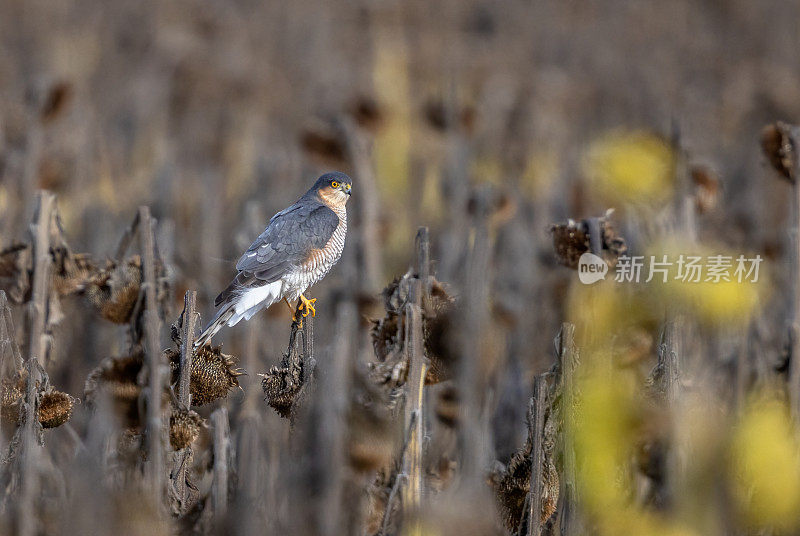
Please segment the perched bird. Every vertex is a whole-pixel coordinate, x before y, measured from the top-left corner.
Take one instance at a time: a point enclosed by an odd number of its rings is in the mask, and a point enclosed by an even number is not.
[[[299,299],[302,315],[315,314],[314,299],[307,299],[303,293],[326,275],[341,257],[347,232],[346,205],[351,193],[351,178],[344,173],[332,172],[320,176],[312,187],[295,203],[272,217],[267,227],[236,263],[237,275],[227,288],[216,297],[215,306],[219,308],[213,319],[194,344],[195,348],[203,347],[224,325],[233,326],[243,319],[248,320],[259,311],[283,299],[291,309],[289,302]]]

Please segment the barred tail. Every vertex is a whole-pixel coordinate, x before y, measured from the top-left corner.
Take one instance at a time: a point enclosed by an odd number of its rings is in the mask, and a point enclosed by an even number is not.
[[[194,343],[193,347],[195,350],[206,344],[228,321],[235,314],[235,304],[230,303],[218,311],[214,318]]]
[[[228,300],[218,311],[213,319],[194,344],[195,349],[199,348],[206,343],[225,325],[232,327],[242,320],[250,320],[256,313],[280,300],[282,296],[283,282],[280,280],[234,293],[231,289],[237,284],[236,279],[227,290],[220,295],[216,301],[218,305],[222,301]]]

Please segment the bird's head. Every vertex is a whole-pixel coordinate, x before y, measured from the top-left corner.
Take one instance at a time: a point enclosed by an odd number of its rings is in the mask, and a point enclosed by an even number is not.
[[[335,208],[344,207],[351,194],[352,179],[346,174],[339,172],[331,172],[323,175],[317,180],[311,190],[319,195],[322,200],[327,204]]]

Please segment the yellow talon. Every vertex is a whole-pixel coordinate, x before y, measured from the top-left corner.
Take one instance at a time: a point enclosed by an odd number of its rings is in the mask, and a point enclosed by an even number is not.
[[[316,298],[310,299],[305,298],[301,293],[300,298],[302,304],[300,308],[303,311],[302,314],[303,317],[307,317],[310,312],[313,318],[315,316],[315,309],[314,304],[317,300]]]

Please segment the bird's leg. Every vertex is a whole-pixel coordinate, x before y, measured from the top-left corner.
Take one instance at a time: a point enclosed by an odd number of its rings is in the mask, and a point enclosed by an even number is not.
[[[302,304],[301,308],[303,317],[307,317],[310,312],[313,318],[315,315],[315,310],[314,303],[318,300],[315,298],[309,299],[305,298],[305,296],[301,294],[299,298]]]
[[[284,296],[283,301],[287,306],[290,310],[292,314],[292,318],[293,322],[297,322],[296,314],[295,310],[285,297]],[[302,321],[301,319],[300,326],[301,328],[302,326]]]

